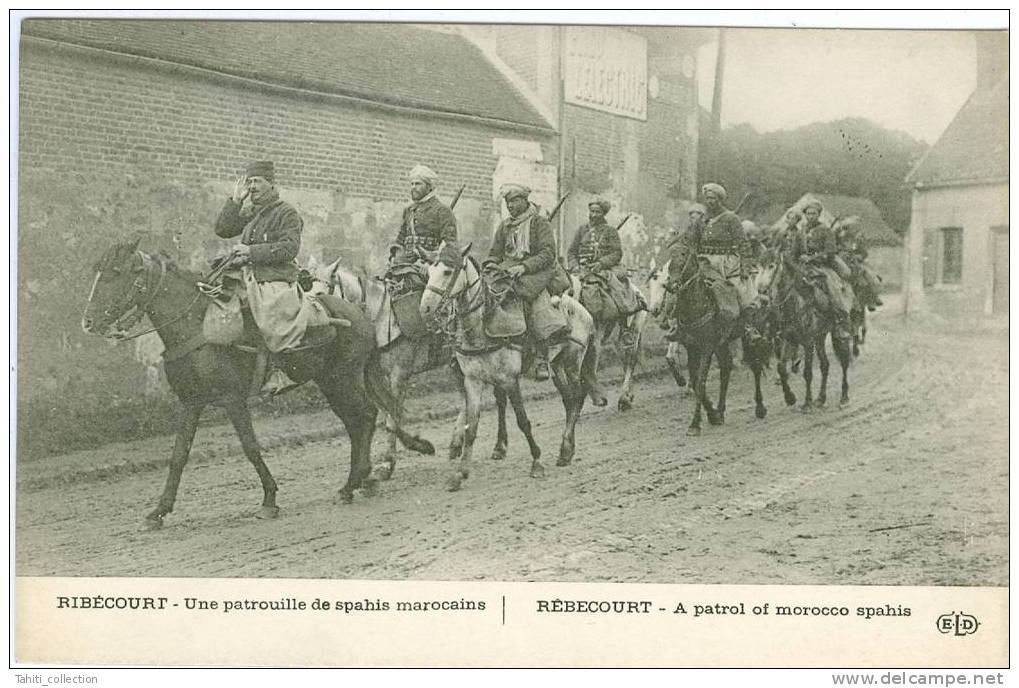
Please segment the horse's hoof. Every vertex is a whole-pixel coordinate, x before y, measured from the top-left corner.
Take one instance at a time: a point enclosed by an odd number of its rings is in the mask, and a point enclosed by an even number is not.
[[[603,407],[607,406],[608,401],[606,397],[602,396],[591,395],[591,400],[593,405],[597,407]]]
[[[793,406],[797,403],[797,399],[795,394],[790,393],[786,393],[784,396],[785,403],[789,406]]]
[[[807,414],[814,412],[814,405],[811,403],[806,403],[801,406],[801,412]]]
[[[633,405],[632,400],[622,397],[617,401],[617,407],[618,411],[623,412],[631,410]]]
[[[455,475],[451,476],[446,479],[446,491],[452,492],[459,491],[461,487],[462,480],[459,473]]]
[[[826,404],[826,397],[820,397],[815,400],[815,405],[819,407],[824,407]]]
[[[279,514],[279,508],[276,506],[262,506],[258,512],[256,512],[255,517],[259,519],[266,520],[276,519]]]
[[[677,376],[676,379],[677,386],[681,387],[685,387],[687,384],[687,380],[682,376]]]
[[[391,479],[395,468],[394,464],[389,462],[381,464],[374,467],[372,473],[373,478],[380,481],[387,481]]]
[[[690,426],[686,432],[688,436],[696,437],[701,435],[701,427],[696,427]]]
[[[369,498],[377,496],[380,493],[379,482],[376,478],[368,478],[362,482],[361,491],[364,496]]]
[[[562,467],[567,466],[571,464],[573,459],[571,456],[560,456],[557,461],[556,464],[557,467]]]
[[[503,451],[496,450],[492,452],[490,459],[494,461],[502,461],[506,459],[506,453],[507,452]]]
[[[714,411],[708,411],[707,414],[708,421],[711,425],[716,426],[721,426],[724,422],[724,415]]]
[[[143,531],[148,532],[159,530],[163,527],[164,524],[162,516],[150,516],[152,515],[146,517],[143,523],[142,528]]]
[[[541,479],[545,478],[545,470],[544,466],[540,463],[535,462],[532,465],[530,472],[530,478]]]
[[[848,396],[843,396],[840,400],[840,407],[844,407],[850,404],[850,400]]]
[[[354,499],[353,492],[350,490],[343,489],[338,492],[336,499],[337,502],[342,505],[348,505],[353,503]]]
[[[758,406],[755,410],[755,414],[758,419],[764,419],[767,415],[767,411],[766,407],[762,406]]]

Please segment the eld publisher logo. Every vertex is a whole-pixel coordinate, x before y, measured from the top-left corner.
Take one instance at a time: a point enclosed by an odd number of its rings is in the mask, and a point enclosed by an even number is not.
[[[956,636],[963,636],[975,633],[980,625],[974,616],[961,613],[950,613],[941,615],[937,621],[937,629],[943,634],[952,634]]]

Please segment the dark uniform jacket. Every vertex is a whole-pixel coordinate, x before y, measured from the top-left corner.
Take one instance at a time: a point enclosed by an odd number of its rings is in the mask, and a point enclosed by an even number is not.
[[[532,204],[528,212],[532,213],[529,223],[529,249],[525,252],[516,251],[514,219],[508,218],[502,221],[496,231],[490,251],[486,260],[497,262],[504,268],[523,264],[526,273],[518,279],[517,293],[526,300],[531,301],[547,288],[555,273],[556,251],[553,232],[548,221],[540,211]]]
[[[597,225],[584,224],[579,227],[568,251],[568,263],[571,270],[583,267],[595,267],[599,269],[610,269],[620,264],[622,259],[622,248],[618,232],[615,227],[604,222]]]
[[[418,247],[427,251],[435,251],[443,241],[455,243],[457,239],[457,229],[456,220],[452,210],[433,195],[429,198],[409,205],[404,209],[400,228],[395,242],[408,250]]]
[[[250,262],[254,270],[255,279],[260,282],[280,281],[293,282],[297,280],[298,271],[295,260],[299,251],[303,222],[297,211],[290,204],[278,199],[258,208],[253,213],[241,212],[243,205],[228,199],[216,220],[215,233],[222,238],[241,236],[240,243],[251,246]]]
[[[748,252],[746,237],[739,217],[733,211],[725,209],[716,215],[710,217],[702,224],[695,225],[692,229],[692,238],[699,254],[734,254],[746,259]]]

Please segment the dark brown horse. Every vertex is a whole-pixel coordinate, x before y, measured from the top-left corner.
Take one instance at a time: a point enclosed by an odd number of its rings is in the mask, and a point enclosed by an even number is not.
[[[781,254],[771,287],[772,311],[780,352],[777,366],[786,404],[794,405],[797,400],[788,383],[787,362],[795,358],[798,350],[802,349],[803,376],[805,384],[805,396],[801,409],[810,413],[815,403],[812,392],[813,360],[815,353],[819,359],[821,382],[816,404],[822,406],[826,404],[827,383],[830,367],[825,345],[826,340],[831,334],[832,346],[842,368],[841,406],[849,403],[848,369],[853,356],[850,340],[835,336],[835,323],[832,316],[818,308],[815,296],[815,286],[804,270],[787,254]]]
[[[652,273],[649,282],[649,310],[657,316],[665,307],[672,310],[665,316],[678,321],[680,336],[687,352],[690,383],[697,400],[695,412],[687,434],[695,436],[701,434],[701,408],[705,409],[710,425],[720,425],[724,423],[727,393],[733,365],[730,343],[738,337],[743,328],[739,322],[721,316],[711,289],[701,271],[698,260],[691,252],[672,259],[683,261],[676,282],[669,282],[670,261]],[[753,343],[744,335],[742,341],[745,361],[755,376],[755,415],[762,420],[767,414],[760,383],[762,373],[770,355],[771,347],[769,341],[762,339]],[[718,360],[720,381],[718,406],[714,407],[707,395],[706,382],[713,355]],[[673,293],[672,303],[666,303],[666,292]]]
[[[181,270],[163,256],[151,256],[137,250],[138,240],[115,245],[95,264],[96,275],[81,325],[86,332],[123,340],[126,331],[146,315],[165,346],[164,363],[167,380],[181,403],[174,449],[165,488],[156,508],[145,517],[148,527],[159,528],[165,515],[172,512],[182,473],[188,458],[200,415],[208,404],[223,406],[239,437],[246,457],[253,464],[265,493],[258,518],[275,518],[278,514],[276,499],[277,485],[263,459],[253,428],[247,401],[255,366],[255,354],[237,348],[206,343],[202,336],[203,318],[210,299],[195,286],[202,276]],[[378,407],[397,419],[395,431],[406,447],[427,455],[435,452],[431,444],[400,429],[401,408],[389,390],[387,379],[379,364],[372,328],[358,308],[338,298],[322,298],[333,318],[349,320],[350,327],[336,327],[336,338],[325,346],[287,356],[287,371],[295,381],[314,380],[347,430],[351,447],[350,472],[339,496],[344,503],[352,500],[355,488],[371,494],[377,483],[371,475],[370,450]]]

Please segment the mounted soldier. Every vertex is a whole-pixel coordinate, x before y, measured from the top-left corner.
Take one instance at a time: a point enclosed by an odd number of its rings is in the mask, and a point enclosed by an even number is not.
[[[812,279],[825,298],[830,311],[835,322],[834,336],[845,339],[851,338],[850,324],[849,320],[853,302],[853,296],[848,286],[839,275],[836,263],[837,247],[835,232],[819,220],[823,207],[819,201],[811,200],[802,208],[806,223],[797,240],[793,252],[793,258],[799,260],[807,276]]]
[[[555,273],[556,250],[552,229],[544,214],[529,199],[530,189],[524,185],[510,184],[504,187],[501,193],[510,216],[501,222],[496,231],[490,251],[485,261],[486,265],[494,264],[514,278],[514,290],[522,299],[527,330],[537,345],[536,379],[545,380],[549,378],[547,354],[547,346],[569,334],[569,325],[560,311],[554,307],[547,289]]]
[[[622,257],[622,246],[617,228],[607,223],[605,218],[612,205],[607,199],[595,198],[588,204],[589,221],[578,228],[567,254],[569,268],[571,272],[584,274],[595,273],[603,282],[621,317],[626,317],[644,308],[629,280],[625,267],[621,265]]]
[[[400,228],[394,243],[390,248],[390,259],[392,264],[418,264],[422,261],[426,264],[435,259],[439,245],[444,241],[455,244],[457,239],[457,230],[456,219],[450,207],[441,202],[436,195],[437,174],[425,165],[417,165],[409,173],[411,204],[404,209]]]
[[[594,198],[588,203],[589,221],[577,229],[567,254],[575,294],[594,319],[596,327],[596,335],[592,343],[594,367],[597,371],[603,345],[617,332],[618,350],[622,357],[623,381],[617,408],[623,411],[631,408],[634,395],[631,388],[634,371],[637,365],[642,332],[647,320],[646,305],[643,296],[630,280],[626,268],[621,264],[623,252],[618,230],[630,219],[628,214],[616,227],[606,222],[606,216],[612,204],[605,198]],[[590,394],[594,404],[601,405],[605,396],[596,385]]]
[[[244,176],[237,180],[232,194],[221,210],[215,224],[215,233],[222,238],[240,237],[240,243],[234,245],[228,254],[216,260],[217,266],[223,269],[223,288],[245,300],[266,346],[260,348],[256,371],[264,372],[271,361],[274,365],[262,389],[263,393],[278,394],[297,385],[280,367],[281,356],[294,349],[324,345],[336,337],[332,327],[319,327],[330,323],[329,316],[315,300],[305,299],[297,282],[298,270],[295,260],[299,252],[303,222],[296,209],[279,198],[273,161],[256,161],[248,165]]]
[[[726,318],[734,321],[743,316],[746,323],[755,322],[758,303],[756,291],[750,279],[750,265],[749,248],[741,222],[737,214],[725,207],[726,189],[717,183],[707,183],[702,188],[706,214],[702,221],[692,224],[688,237],[688,247],[699,260],[702,274],[710,287],[720,313]],[[747,332],[752,341],[761,338],[755,327],[749,326]],[[677,334],[671,331],[666,337],[673,337]],[[674,270],[683,271],[683,265]]]
[[[854,216],[844,219],[839,223],[836,234],[838,252],[848,266],[851,271],[851,283],[856,294],[868,310],[873,311],[883,303],[879,296],[880,286],[880,279],[866,262],[868,255],[867,243],[858,218]]]

